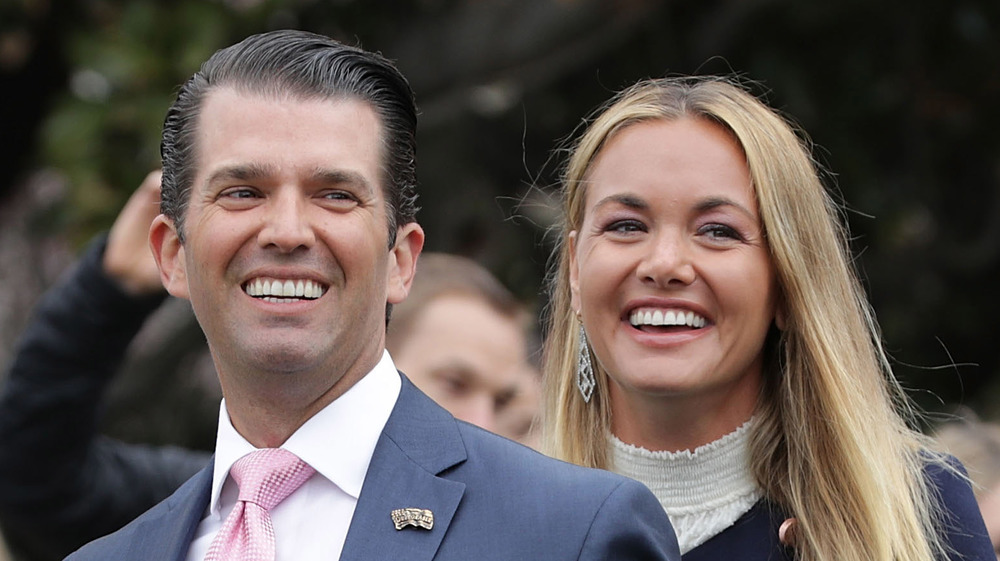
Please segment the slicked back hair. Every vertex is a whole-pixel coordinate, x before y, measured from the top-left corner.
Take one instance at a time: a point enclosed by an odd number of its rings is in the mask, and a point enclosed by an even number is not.
[[[253,35],[212,55],[182,87],[166,115],[161,142],[162,176],[161,212],[173,221],[183,243],[184,239],[184,218],[198,164],[196,141],[199,118],[204,101],[212,90],[230,87],[238,92],[277,99],[356,99],[371,104],[381,123],[383,190],[386,201],[390,247],[394,246],[397,227],[416,220],[416,110],[412,91],[406,79],[391,62],[378,54],[343,44],[325,36],[298,30],[281,30]]]

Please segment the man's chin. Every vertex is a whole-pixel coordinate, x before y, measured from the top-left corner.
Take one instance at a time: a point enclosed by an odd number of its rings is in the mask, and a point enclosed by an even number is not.
[[[292,374],[310,370],[315,368],[319,362],[315,352],[315,348],[301,343],[295,344],[271,344],[259,346],[244,354],[244,360],[255,370],[263,372],[283,373]]]

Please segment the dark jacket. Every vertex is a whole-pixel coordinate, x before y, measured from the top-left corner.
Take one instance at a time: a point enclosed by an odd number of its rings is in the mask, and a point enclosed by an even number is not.
[[[89,248],[78,265],[42,298],[19,343],[0,396],[0,523],[12,550],[35,560],[60,559],[85,543],[121,527],[169,495],[209,461],[209,454],[170,447],[131,445],[98,435],[98,417],[106,388],[142,323],[163,300],[162,296],[137,299],[124,294],[103,272],[101,264],[105,242],[103,236]]]
[[[739,559],[743,561],[791,561],[795,559],[794,550],[780,543],[778,533],[779,527],[787,517],[778,507],[765,500],[761,500],[732,526],[682,556],[683,561],[713,561],[727,559]],[[946,544],[953,552],[948,559],[952,561],[996,561],[996,557],[969,482],[938,465],[930,465],[924,472],[938,492],[946,513],[943,530]],[[952,460],[954,465],[964,472],[957,460]]]

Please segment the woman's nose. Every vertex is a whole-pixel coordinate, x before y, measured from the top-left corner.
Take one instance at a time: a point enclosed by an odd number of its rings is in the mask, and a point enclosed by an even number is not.
[[[667,286],[671,284],[688,285],[695,281],[696,275],[694,264],[692,258],[693,254],[692,249],[681,234],[671,232],[652,237],[645,248],[645,253],[635,272],[641,281],[661,286]]]

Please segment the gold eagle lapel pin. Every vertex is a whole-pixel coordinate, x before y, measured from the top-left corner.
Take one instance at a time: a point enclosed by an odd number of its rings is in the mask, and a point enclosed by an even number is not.
[[[429,530],[433,529],[434,519],[432,511],[427,509],[411,508],[394,509],[391,513],[391,517],[396,530],[401,530],[408,526],[412,526]]]

